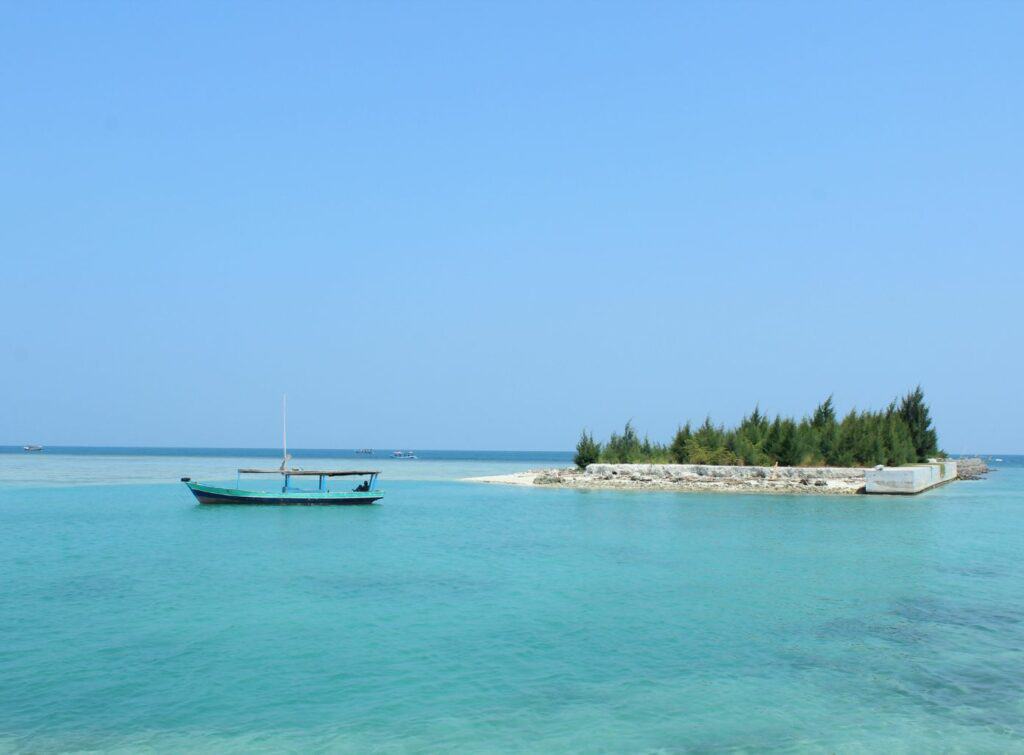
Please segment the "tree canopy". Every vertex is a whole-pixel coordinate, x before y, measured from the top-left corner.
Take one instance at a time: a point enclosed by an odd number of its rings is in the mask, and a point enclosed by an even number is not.
[[[621,433],[613,433],[607,443],[601,445],[585,430],[577,446],[575,461],[580,468],[597,461],[612,463],[677,463],[773,466],[870,466],[878,464],[893,466],[926,460],[939,454],[937,435],[922,390],[919,386],[879,411],[852,411],[838,420],[831,395],[819,404],[810,415],[799,420],[777,416],[770,420],[757,406],[733,428],[716,425],[709,416],[695,430],[690,422],[680,426],[669,444],[651,442],[646,436],[641,440],[630,420]]]

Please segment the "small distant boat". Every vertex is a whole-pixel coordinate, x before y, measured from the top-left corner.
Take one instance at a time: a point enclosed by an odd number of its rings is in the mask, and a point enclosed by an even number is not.
[[[391,458],[396,459],[418,459],[414,452],[408,451],[404,451],[396,450],[391,454]]]
[[[23,446],[23,450],[27,452],[38,452],[43,451],[43,446],[39,445],[31,444]]]
[[[361,449],[357,449],[355,454],[366,455],[373,455],[374,451],[372,450],[374,449],[365,448]]]
[[[304,470],[287,466],[292,457],[287,452],[286,417],[286,400],[283,400],[283,459],[279,469],[237,469],[236,487],[232,488],[192,481],[188,476],[181,478],[200,504],[289,505],[360,505],[371,504],[381,499],[385,494],[375,486],[380,472],[375,470]],[[284,479],[280,489],[261,491],[244,489],[240,486],[242,474],[279,475]],[[342,490],[330,490],[329,485],[330,480],[354,477],[365,478],[355,488]],[[303,489],[292,484],[293,478],[316,477],[318,482],[316,490]]]

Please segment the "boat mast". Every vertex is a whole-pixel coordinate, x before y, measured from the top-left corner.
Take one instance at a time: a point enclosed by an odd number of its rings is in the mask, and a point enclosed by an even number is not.
[[[282,411],[283,433],[283,458],[281,466],[281,470],[286,469],[290,457],[289,456],[287,450],[287,417],[286,394],[283,394],[282,399]]]

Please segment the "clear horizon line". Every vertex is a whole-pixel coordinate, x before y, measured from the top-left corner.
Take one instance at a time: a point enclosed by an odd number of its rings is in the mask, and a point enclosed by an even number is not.
[[[422,446],[366,446],[361,447],[293,447],[292,451],[334,451],[351,450],[356,451],[366,448],[373,450],[398,450],[403,449],[427,451],[454,451],[536,453],[571,453],[573,449],[552,450],[548,449],[452,448],[433,448]],[[75,444],[60,443],[51,445],[39,444],[44,448],[83,448],[106,449],[154,449],[177,450],[199,449],[204,450],[271,450],[280,451],[280,447],[270,446],[192,446],[170,445],[120,445],[98,444]],[[22,449],[27,443],[0,444],[0,448]]]
[[[40,445],[45,449],[77,448],[98,449],[120,449],[203,450],[280,451],[278,447],[268,446],[192,446],[170,445],[118,445],[96,444],[64,444]],[[573,449],[552,450],[548,449],[450,448],[432,448],[421,446],[380,446],[376,447],[362,447],[372,450],[400,450],[404,449],[427,452],[457,452],[461,451],[483,453],[489,452],[498,453],[572,453]],[[1023,456],[1024,451],[972,451],[952,454],[956,456]],[[360,451],[358,447],[302,447],[291,449],[296,452],[307,451]],[[0,449],[22,449],[27,443],[0,444]]]

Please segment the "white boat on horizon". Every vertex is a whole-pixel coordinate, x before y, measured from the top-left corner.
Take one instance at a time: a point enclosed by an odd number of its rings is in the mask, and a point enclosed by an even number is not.
[[[38,452],[43,450],[43,446],[39,445],[31,444],[23,446],[23,450],[27,452]]]
[[[391,453],[391,458],[396,459],[418,459],[414,452],[408,451],[403,451],[397,450]]]

